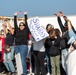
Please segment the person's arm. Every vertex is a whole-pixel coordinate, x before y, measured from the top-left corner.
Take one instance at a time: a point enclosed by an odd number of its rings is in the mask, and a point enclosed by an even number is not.
[[[60,17],[61,16],[64,18],[65,22],[66,25],[67,23],[69,19],[68,20],[67,15],[66,17],[62,11],[58,12],[60,13]],[[75,32],[76,32],[75,29],[71,23],[70,22],[72,30]],[[63,26],[66,27],[68,26]]]
[[[15,32],[18,28],[17,21],[17,13],[18,15],[17,11],[14,15],[14,22]]]
[[[10,22],[8,22],[8,26],[10,31],[12,35],[14,34],[14,30],[12,28],[10,24]]]
[[[72,28],[71,23],[70,21],[66,22],[68,23],[68,30],[69,32]]]
[[[27,22],[27,12],[24,12],[24,17],[25,25],[26,29],[28,27]]]
[[[68,29],[70,32],[71,28],[75,33],[75,30],[71,23],[72,22],[68,19],[67,21],[68,25]]]
[[[73,46],[71,45],[68,50],[68,53],[70,53],[75,50]]]
[[[28,32],[30,35],[30,31],[28,27],[27,18],[27,12],[24,12],[24,16],[25,22],[25,30],[26,28]]]
[[[61,14],[55,14],[57,13],[53,14],[57,17],[57,20],[60,28],[63,33],[64,31],[64,27],[61,20],[60,15]]]
[[[66,31],[65,30],[64,26],[63,25],[60,17],[58,16],[57,18],[59,26],[62,32]]]
[[[73,30],[72,27],[71,23],[68,19],[67,25],[68,23],[68,31],[70,39],[72,36],[76,36],[76,35]]]
[[[66,17],[62,11],[59,11],[61,17],[62,16],[67,23],[68,20],[67,15]]]
[[[2,20],[4,21],[3,24],[3,28],[5,33],[7,34],[8,33],[7,26],[7,21],[6,20]]]

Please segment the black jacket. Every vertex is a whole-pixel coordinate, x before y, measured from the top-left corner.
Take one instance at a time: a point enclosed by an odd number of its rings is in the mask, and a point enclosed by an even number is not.
[[[59,37],[56,39],[52,39],[48,38],[45,42],[45,44],[44,44],[47,49],[49,46],[49,55],[51,56],[55,56],[60,55],[60,44],[61,38]]]
[[[58,23],[60,28],[62,32],[62,39],[60,47],[61,45],[61,49],[68,48],[69,46],[67,43],[70,38],[69,39],[68,29],[67,29],[63,26],[66,25],[67,27],[67,22],[66,20],[65,24],[63,25],[60,17],[57,17]],[[72,28],[75,33],[75,30],[73,26],[72,27]],[[72,25],[72,24],[71,23],[71,25]]]
[[[28,43],[28,36],[30,33],[27,23],[27,15],[24,15],[25,19],[25,28],[22,30],[19,29],[17,23],[17,16],[14,16],[14,21],[15,33],[15,44],[18,45],[27,45]]]

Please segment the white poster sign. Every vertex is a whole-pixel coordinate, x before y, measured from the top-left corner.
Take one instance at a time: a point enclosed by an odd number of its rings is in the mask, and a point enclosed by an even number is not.
[[[28,24],[28,26],[32,35],[36,41],[39,41],[47,37],[48,35],[48,34],[44,28],[42,27],[41,26],[39,20],[39,18],[37,17],[33,18],[27,20]]]

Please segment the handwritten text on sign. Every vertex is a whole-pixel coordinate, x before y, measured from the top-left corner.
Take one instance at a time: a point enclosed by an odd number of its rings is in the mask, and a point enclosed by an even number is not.
[[[39,19],[40,18],[36,17],[34,18],[28,19],[28,22],[27,20],[29,28],[32,35],[36,41],[39,41],[47,37],[48,35],[48,34],[45,29],[40,26]]]

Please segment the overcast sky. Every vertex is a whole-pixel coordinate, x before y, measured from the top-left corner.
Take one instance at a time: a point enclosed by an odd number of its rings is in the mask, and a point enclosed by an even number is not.
[[[52,15],[56,12],[57,13],[61,10],[62,11],[67,15],[76,15],[76,8],[75,10],[76,4],[76,0],[0,0],[0,17],[1,15],[4,16],[13,16],[14,14],[14,12],[19,11],[23,11],[21,12],[27,11],[28,12],[28,16],[31,16],[29,17],[34,16],[54,16]],[[21,16],[24,14],[19,15]]]

